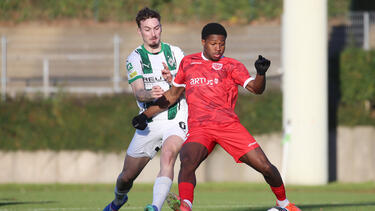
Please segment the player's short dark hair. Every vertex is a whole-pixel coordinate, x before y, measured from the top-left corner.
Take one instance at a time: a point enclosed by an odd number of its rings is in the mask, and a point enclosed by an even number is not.
[[[152,18],[156,18],[160,23],[161,18],[160,14],[157,12],[147,7],[142,8],[137,14],[136,18],[136,22],[139,28],[140,26],[140,22],[147,19]]]
[[[202,32],[202,40],[206,40],[209,35],[214,34],[218,35],[222,35],[226,38],[227,37],[227,33],[225,29],[221,24],[217,23],[209,23],[203,27]]]

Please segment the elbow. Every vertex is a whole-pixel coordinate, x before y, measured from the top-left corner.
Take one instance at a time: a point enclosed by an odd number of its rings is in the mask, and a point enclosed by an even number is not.
[[[264,94],[262,93],[266,90],[263,88],[261,89],[254,90],[254,94],[259,95]]]

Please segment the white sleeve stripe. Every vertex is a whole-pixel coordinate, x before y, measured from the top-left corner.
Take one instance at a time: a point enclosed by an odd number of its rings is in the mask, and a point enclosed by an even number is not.
[[[246,88],[247,84],[251,81],[256,79],[253,77],[248,78],[245,82],[244,81],[243,87]]]
[[[177,84],[173,79],[172,84],[176,87],[186,87],[186,85],[184,84]]]

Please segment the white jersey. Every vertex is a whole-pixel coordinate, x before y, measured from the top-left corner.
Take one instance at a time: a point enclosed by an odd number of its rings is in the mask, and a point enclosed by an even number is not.
[[[178,68],[181,61],[184,56],[182,51],[180,48],[161,42],[161,51],[156,54],[151,53],[145,49],[143,45],[136,48],[128,57],[126,63],[126,67],[128,71],[128,80],[129,84],[138,79],[143,79],[145,90],[151,90],[153,86],[159,85],[165,92],[171,87],[164,79],[161,72],[164,68],[162,61],[167,64],[170,71],[173,77],[177,74]],[[172,106],[167,110],[160,113],[156,115],[151,119],[156,120],[171,120],[177,117],[178,118],[187,119],[187,106],[186,101],[183,96],[176,104]],[[140,110],[140,113],[147,109],[147,107],[152,103],[141,102],[137,100],[137,104]]]

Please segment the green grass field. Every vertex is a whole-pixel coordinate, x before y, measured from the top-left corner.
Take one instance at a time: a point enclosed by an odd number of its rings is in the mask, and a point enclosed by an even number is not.
[[[58,184],[50,185],[32,185],[10,184],[0,185],[0,211],[54,211],[61,210],[65,211],[88,210],[101,210],[113,197],[113,185],[62,185]],[[303,210],[316,210],[320,211],[331,210],[343,211],[354,210],[375,210],[375,183],[353,184],[341,184],[333,183],[325,186],[287,186],[287,194],[289,199],[297,204]],[[262,211],[266,210],[274,205],[274,197],[268,186],[261,184],[233,183],[202,183],[197,186],[195,193],[194,210],[197,211],[211,210],[240,211]],[[143,207],[152,200],[152,185],[148,184],[135,184],[133,189],[129,196],[129,201],[122,210],[143,210]],[[172,188],[172,192],[177,192],[177,186],[175,183]],[[163,210],[169,210],[166,205]]]

